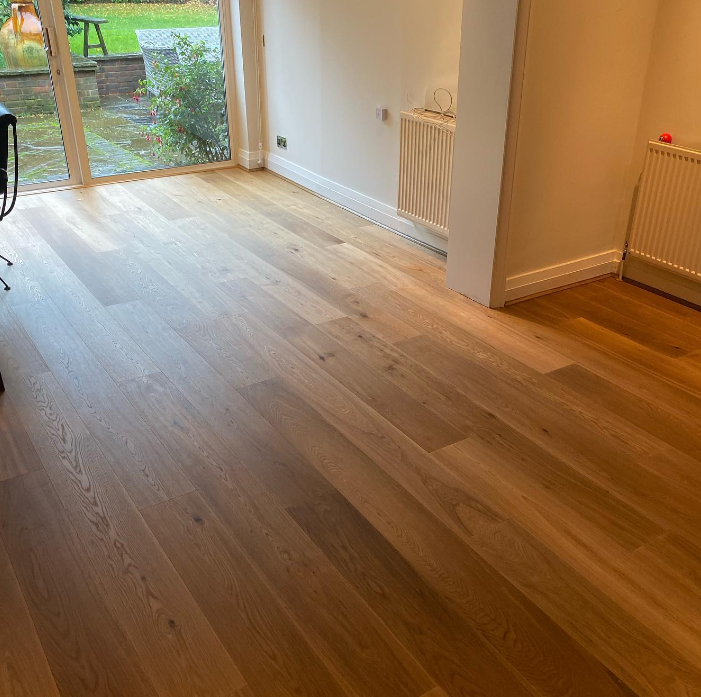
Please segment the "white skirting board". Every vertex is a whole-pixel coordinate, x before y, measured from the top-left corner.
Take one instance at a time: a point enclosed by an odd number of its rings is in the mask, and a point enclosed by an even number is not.
[[[256,170],[263,169],[265,165],[264,163],[265,157],[261,158],[261,153],[258,151],[252,152],[239,149],[238,154],[238,164],[248,170]],[[262,159],[262,161],[258,161]]]
[[[406,237],[413,239],[439,252],[447,253],[448,240],[419,225],[398,216],[397,209],[319,175],[276,155],[265,153],[265,165],[267,169],[353,212],[370,221]]]
[[[505,302],[511,302],[540,293],[617,272],[621,256],[621,250],[613,250],[588,257],[508,278],[506,283]]]
[[[658,290],[673,296],[701,306],[701,283],[693,279],[667,270],[659,266],[647,263],[638,257],[630,256],[624,266],[624,277]]]

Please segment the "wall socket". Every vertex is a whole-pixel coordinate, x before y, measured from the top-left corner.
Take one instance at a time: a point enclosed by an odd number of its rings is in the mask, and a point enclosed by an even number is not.
[[[287,138],[282,136],[277,136],[277,147],[284,150],[287,150],[288,144],[287,142]]]

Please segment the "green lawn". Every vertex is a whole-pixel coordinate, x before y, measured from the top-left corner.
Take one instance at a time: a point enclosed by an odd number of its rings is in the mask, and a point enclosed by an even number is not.
[[[101,25],[108,53],[140,53],[135,30],[138,29],[182,28],[213,26],[219,25],[216,6],[194,2],[189,4],[101,3],[97,4],[79,3],[71,3],[70,10],[73,14],[107,19],[109,23]],[[70,46],[73,53],[83,54],[83,32],[70,38]],[[94,28],[90,32],[90,43],[98,43]],[[100,49],[91,49],[91,54],[100,54]]]

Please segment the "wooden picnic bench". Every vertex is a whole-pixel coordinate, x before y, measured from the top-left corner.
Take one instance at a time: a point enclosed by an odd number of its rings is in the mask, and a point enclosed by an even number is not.
[[[102,33],[100,25],[109,22],[104,18],[98,18],[71,14],[72,19],[83,23],[84,42],[83,43],[83,55],[87,58],[89,53],[89,49],[94,48],[100,48],[105,57],[108,53]],[[98,44],[89,44],[89,32],[92,24],[95,28],[99,42]]]

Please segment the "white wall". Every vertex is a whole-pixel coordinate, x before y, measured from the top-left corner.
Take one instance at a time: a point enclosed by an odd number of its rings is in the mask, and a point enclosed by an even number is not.
[[[511,212],[509,219],[506,267],[508,300],[610,271],[621,246],[620,223],[623,210],[629,207],[629,169],[634,151],[658,0],[532,0]]]
[[[424,105],[427,88],[443,84],[454,90],[457,84],[462,0],[295,0],[259,0],[260,24],[266,46],[262,53],[263,81],[264,143],[271,156],[268,166],[301,181],[305,176],[335,187],[385,216],[397,215],[400,110]],[[374,120],[376,106],[387,106],[391,117],[384,123]],[[276,135],[288,137],[288,151],[276,148]],[[379,222],[393,223],[386,217]]]
[[[518,125],[520,102],[517,97],[523,76],[524,30],[527,14],[517,0],[465,0],[462,21],[462,48],[460,58],[459,83],[462,102],[456,133],[451,201],[450,228],[447,280],[449,287],[484,305],[499,306],[503,301],[503,275],[502,242],[504,235],[505,202],[510,198],[501,190],[505,172],[513,170],[514,149],[506,143],[512,140],[513,124]]]
[[[628,231],[631,205],[644,162],[647,142],[656,139],[663,132],[672,133],[676,144],[701,150],[701,44],[698,39],[701,29],[701,4],[696,0],[664,0],[660,5],[655,27],[632,161],[630,168],[626,198],[627,205],[622,213],[618,231],[618,244],[623,245]],[[698,283],[637,260],[630,260],[626,265],[626,275],[642,282],[696,303],[701,303],[701,291]]]
[[[627,201],[630,205],[644,162],[647,141],[656,139],[663,132],[672,133],[675,143],[688,147],[701,149],[701,44],[698,39],[701,29],[701,4],[696,0],[664,0],[657,15],[632,161],[629,174]],[[627,231],[629,207],[619,228],[618,243],[623,244]]]

